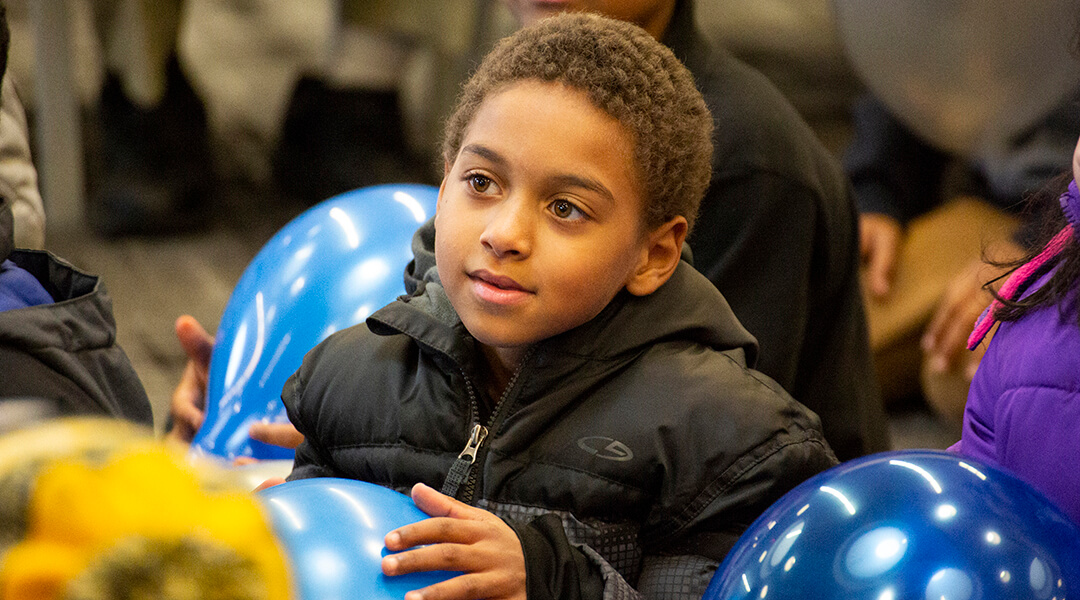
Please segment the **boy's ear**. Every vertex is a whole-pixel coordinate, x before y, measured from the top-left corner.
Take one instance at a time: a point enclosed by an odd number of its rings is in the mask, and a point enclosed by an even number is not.
[[[637,268],[632,274],[626,285],[627,292],[639,296],[651,294],[668,280],[673,273],[681,258],[682,246],[687,233],[688,225],[685,217],[680,215],[673,218],[648,234]]]

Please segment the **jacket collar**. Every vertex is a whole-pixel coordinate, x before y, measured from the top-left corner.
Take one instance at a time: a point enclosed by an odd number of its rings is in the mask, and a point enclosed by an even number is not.
[[[724,298],[707,279],[685,262],[680,263],[671,279],[651,295],[638,297],[622,291],[595,318],[576,328],[543,341],[535,349],[535,356],[572,356],[582,359],[606,360],[638,353],[656,343],[671,340],[691,341],[720,351],[741,350],[748,366],[753,366],[757,355],[757,341],[738,321]],[[422,345],[450,358],[466,369],[472,368],[478,356],[475,341],[464,327],[441,286],[436,281],[421,281],[415,294],[382,308],[366,320],[370,330],[381,335],[405,333]]]

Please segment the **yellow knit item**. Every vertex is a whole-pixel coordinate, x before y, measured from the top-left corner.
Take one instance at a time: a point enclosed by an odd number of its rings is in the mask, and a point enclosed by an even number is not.
[[[188,540],[219,547],[252,565],[264,585],[266,600],[286,600],[290,595],[285,562],[267,520],[256,500],[245,492],[210,493],[204,490],[196,474],[173,454],[157,444],[148,444],[114,456],[99,468],[69,459],[44,468],[36,481],[30,505],[29,530],[25,538],[0,559],[0,597],[4,600],[45,600],[66,598],[68,584],[99,562],[117,546],[134,538],[172,544]]]

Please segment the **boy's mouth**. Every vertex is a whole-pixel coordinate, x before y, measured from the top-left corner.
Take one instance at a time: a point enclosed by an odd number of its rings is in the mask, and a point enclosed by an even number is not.
[[[494,274],[484,270],[468,273],[472,289],[472,293],[481,301],[490,305],[505,306],[517,305],[533,295],[533,293],[511,278]]]
[[[478,283],[483,283],[500,290],[509,291],[527,292],[527,290],[517,282],[511,278],[494,274],[484,270],[480,270],[468,274],[469,278]]]

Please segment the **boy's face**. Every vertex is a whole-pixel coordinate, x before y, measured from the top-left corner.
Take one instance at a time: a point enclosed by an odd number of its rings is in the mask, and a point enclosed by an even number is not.
[[[468,126],[454,164],[448,165],[437,202],[435,251],[440,280],[464,324],[476,340],[495,349],[506,364],[513,364],[527,346],[585,323],[599,313],[639,270],[647,252],[642,220],[643,202],[636,172],[631,134],[615,119],[593,105],[584,93],[557,84],[529,80],[515,83],[487,97]]]

